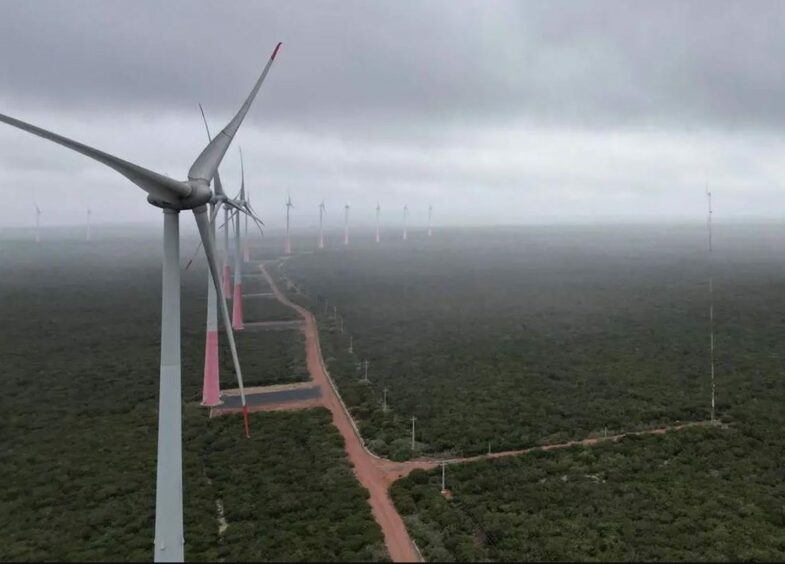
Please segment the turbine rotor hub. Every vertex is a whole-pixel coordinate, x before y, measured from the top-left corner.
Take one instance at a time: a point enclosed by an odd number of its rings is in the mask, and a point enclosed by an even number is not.
[[[165,201],[156,199],[149,195],[147,199],[151,205],[161,208],[180,211],[193,209],[204,205],[210,202],[214,197],[207,182],[201,179],[199,180],[190,180],[186,182],[191,188],[190,194],[186,197],[181,199],[176,202]]]

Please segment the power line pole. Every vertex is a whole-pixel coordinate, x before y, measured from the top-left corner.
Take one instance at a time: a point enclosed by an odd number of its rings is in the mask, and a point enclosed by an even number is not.
[[[387,402],[387,395],[388,389],[386,386],[383,390],[383,413],[385,413],[388,411]]]
[[[353,336],[350,336],[350,341],[348,351],[351,355],[353,352]]]
[[[713,424],[715,421],[715,359],[714,330],[714,307],[713,284],[713,267],[712,254],[713,250],[712,239],[712,214],[713,214],[711,194],[707,182],[706,187],[706,191],[708,206],[708,217],[707,221],[708,239],[709,286],[710,348],[711,397],[711,414],[710,419]]]
[[[413,415],[411,419],[412,425],[411,448],[413,452],[415,449],[415,421],[418,419],[414,416]]]
[[[368,377],[368,370],[369,362],[370,361],[366,360],[363,362],[364,368],[364,376],[362,382],[367,383],[369,382]]]
[[[445,477],[446,461],[441,461],[442,473],[441,492],[443,495],[446,491],[446,482]]]

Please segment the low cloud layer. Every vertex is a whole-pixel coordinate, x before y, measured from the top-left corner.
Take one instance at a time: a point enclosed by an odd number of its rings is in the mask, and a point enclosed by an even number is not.
[[[389,223],[395,221],[407,202],[414,221],[424,221],[428,204],[433,203],[435,224],[476,224],[653,219],[702,219],[705,208],[702,192],[707,178],[716,194],[717,216],[778,216],[785,204],[781,189],[783,140],[779,132],[785,123],[785,73],[780,72],[779,53],[785,52],[785,5],[780,2],[488,2],[165,2],[31,2],[5,1],[0,26],[0,111],[54,130],[172,176],[181,177],[206,141],[196,103],[203,102],[213,128],[222,126],[241,103],[277,41],[285,44],[236,141],[243,146],[254,201],[271,227],[281,225],[286,194],[292,193],[298,225],[314,224],[319,201],[326,199],[332,222],[340,224],[339,209],[350,200],[357,222],[371,221],[378,200]],[[89,201],[97,221],[156,221],[158,217],[139,190],[109,169],[3,124],[0,128],[0,181],[9,197],[0,218],[8,226],[32,225],[34,197],[44,210],[43,224],[80,223]],[[222,168],[228,186],[238,185],[238,158],[233,148]]]

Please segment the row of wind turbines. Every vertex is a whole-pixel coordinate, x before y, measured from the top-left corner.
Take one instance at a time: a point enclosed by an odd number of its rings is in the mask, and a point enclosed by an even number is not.
[[[35,217],[35,239],[36,243],[41,243],[41,226],[40,217],[43,212],[38,204],[37,199],[34,199]],[[86,212],[85,235],[85,240],[89,242],[92,240],[92,211],[90,207],[87,207]]]
[[[291,195],[288,195],[286,205],[286,225],[284,247],[285,254],[290,255],[292,250],[291,241],[291,210],[294,206],[291,199]],[[325,249],[324,221],[327,208],[323,199],[318,206],[319,212],[319,230],[317,243],[319,249]],[[348,201],[344,206],[344,231],[343,242],[344,246],[348,246],[350,241],[349,232],[349,214],[351,207]],[[376,207],[375,242],[381,243],[381,207],[379,202]],[[408,204],[405,204],[403,208],[402,239],[407,241],[408,235],[408,219],[409,211]],[[428,216],[427,233],[428,237],[432,237],[432,222],[433,206],[429,203],[428,210]]]
[[[231,322],[215,254],[215,219],[223,206],[225,219],[233,215],[236,240],[239,246],[239,230],[241,213],[261,226],[261,221],[244,198],[243,182],[239,199],[228,198],[221,185],[218,168],[259,91],[281,47],[278,43],[240,109],[218,135],[209,139],[208,143],[189,168],[186,180],[177,180],[63,136],[0,113],[0,121],[7,124],[80,153],[113,169],[147,193],[147,202],[163,211],[163,249],[161,337],[154,553],[154,561],[184,561],[184,540],[182,486],[182,429],[180,281],[180,248],[179,221],[181,211],[192,211],[208,264],[208,284],[207,341],[214,339],[217,348],[217,317],[220,311],[231,352],[243,409],[245,432],[249,434],[247,409],[241,370]],[[240,277],[239,252],[235,252],[235,299],[239,289],[237,285]],[[36,202],[36,222],[39,226],[41,211]],[[233,305],[234,320],[237,306]]]

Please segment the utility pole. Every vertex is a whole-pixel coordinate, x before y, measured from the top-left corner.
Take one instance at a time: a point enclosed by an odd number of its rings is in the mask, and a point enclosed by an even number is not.
[[[368,376],[368,370],[369,362],[370,361],[366,360],[363,362],[364,368],[364,377],[362,381],[365,383],[369,383]]]
[[[386,386],[383,390],[383,413],[387,413],[388,409],[387,404],[387,395],[388,389]]]
[[[343,318],[341,317],[338,318],[339,324],[339,328],[341,333],[343,334],[344,330],[343,323]]]
[[[351,355],[353,352],[353,336],[350,336],[350,341],[348,351]]]
[[[413,452],[415,449],[415,421],[418,419],[414,416],[413,415],[411,419],[412,425],[411,448]]]
[[[333,308],[333,319],[335,320],[337,317],[337,306],[334,305]]]

